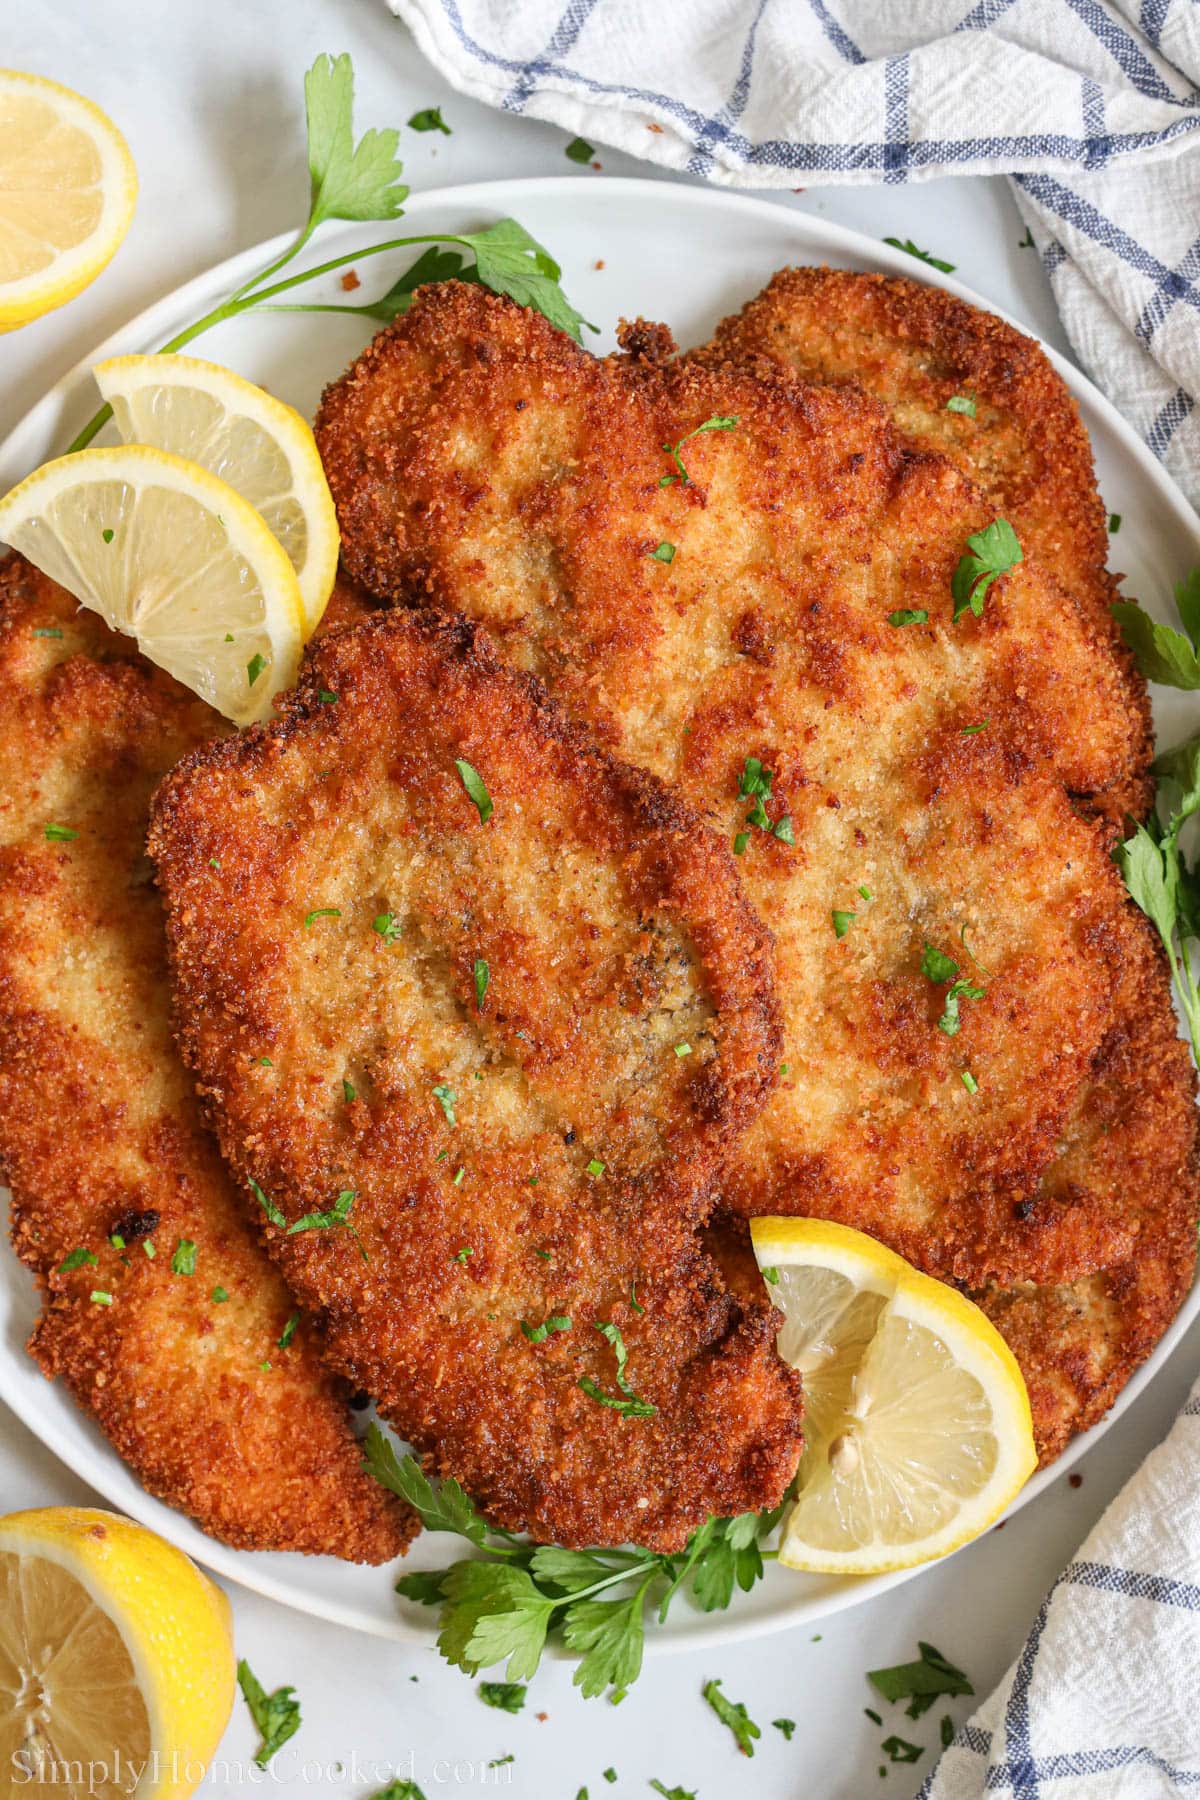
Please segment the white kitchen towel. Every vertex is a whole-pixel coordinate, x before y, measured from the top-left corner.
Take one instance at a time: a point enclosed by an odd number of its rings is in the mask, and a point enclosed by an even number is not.
[[[1112,1503],[1049,1592],[1019,1658],[994,1693],[959,1732],[921,1791],[920,1800],[1158,1800],[1200,1792],[1200,1382],[1167,1437]]]
[[[1050,277],[1068,334],[1085,369],[1138,430],[1196,504],[1200,498],[1200,0],[386,0],[439,71],[460,91],[511,112],[548,119],[568,132],[722,184],[760,187],[908,181],[971,172],[1012,174],[1018,203]]]

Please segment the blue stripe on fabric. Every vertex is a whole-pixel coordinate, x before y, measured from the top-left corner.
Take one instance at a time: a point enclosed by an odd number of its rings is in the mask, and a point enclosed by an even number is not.
[[[538,61],[525,66],[519,78],[500,104],[503,110],[520,113],[534,88],[536,80],[535,71],[543,65],[557,59],[573,48],[585,23],[597,4],[597,0],[568,0],[568,4]]]
[[[737,79],[729,99],[719,116],[720,123],[731,127],[741,116],[749,99],[758,29],[769,0],[759,0],[744,43]],[[702,176],[710,174],[713,161],[709,147],[710,135],[707,129],[697,141],[696,148],[687,165],[687,172]],[[718,121],[712,121],[714,129]]]
[[[1172,284],[1163,284],[1146,305],[1135,326],[1135,336],[1148,347],[1155,332],[1164,321],[1179,296]],[[1197,239],[1171,273],[1183,289],[1200,277],[1200,239]]]
[[[868,60],[839,22],[831,14],[824,0],[808,0],[811,10],[831,44],[846,61],[854,65],[863,65]]]
[[[906,180],[911,146],[909,140],[908,109],[910,66],[908,53],[887,60],[885,64],[885,183],[900,183]]]
[[[955,28],[955,32],[971,30],[987,30],[1007,11],[1015,4],[1015,0],[977,0],[977,3]]]
[[[1082,112],[1084,132],[1088,143],[1086,166],[1089,170],[1100,169],[1107,165],[1111,143],[1106,131],[1105,97],[1103,87],[1089,77],[1083,77],[1081,85]]]
[[[1096,0],[1065,0],[1116,63],[1128,80],[1145,96],[1175,105],[1185,104],[1178,100],[1147,58],[1136,39],[1123,29]]]
[[[1140,1765],[1152,1767],[1180,1786],[1200,1786],[1200,1772],[1190,1772],[1168,1763],[1145,1746],[1116,1746],[1108,1748],[1050,1755],[1036,1759],[1038,1779],[1048,1781],[1101,1774]]]
[[[1189,1399],[1182,1409],[1182,1416],[1192,1417],[1200,1416],[1200,1394],[1196,1397]]]
[[[1145,247],[1101,213],[1095,206],[1053,178],[1039,175],[1017,174],[1013,178],[1030,196],[1090,238],[1116,254],[1130,267],[1154,282],[1174,299],[1183,301],[1200,311],[1200,290],[1165,265]]]
[[[490,68],[519,77],[536,78],[551,74],[596,95],[610,95],[646,104],[677,121],[687,131],[697,136],[708,128],[711,138],[748,166],[767,166],[794,173],[880,171],[885,165],[886,145],[873,140],[851,145],[802,145],[776,140],[753,145],[743,134],[672,97],[649,89],[598,80],[568,66],[539,58],[531,62],[502,56],[479,44],[466,30],[455,0],[441,0],[446,22],[464,50]],[[1020,136],[950,140],[940,144],[916,143],[909,150],[909,167],[933,167],[952,160],[971,158],[990,160],[1046,157],[1077,162],[1086,155],[1087,144],[1076,137],[1048,133]],[[1182,133],[1200,131],[1200,114],[1194,113],[1161,131],[1115,134],[1110,141],[1113,153],[1164,146]]]
[[[1159,51],[1161,47],[1161,33],[1171,5],[1171,0],[1142,0],[1139,15],[1139,28],[1155,50]]]
[[[1008,1754],[1004,1768],[1015,1800],[1038,1800],[1039,1788],[1030,1735],[1029,1692],[1051,1604],[1059,1584],[1055,1583],[1043,1602],[1017,1664],[1005,1711],[1005,1746]],[[992,1785],[990,1769],[987,1784]]]
[[[1042,264],[1044,272],[1048,278],[1052,277],[1067,260],[1067,252],[1059,240],[1053,238],[1049,243],[1042,257]]]
[[[1060,1578],[1060,1584],[1089,1586],[1131,1598],[1143,1599],[1192,1611],[1200,1611],[1200,1586],[1177,1581],[1171,1578],[1090,1562],[1079,1562],[1068,1565]],[[1174,399],[1188,402],[1182,416],[1186,417],[1194,403],[1181,389]]]

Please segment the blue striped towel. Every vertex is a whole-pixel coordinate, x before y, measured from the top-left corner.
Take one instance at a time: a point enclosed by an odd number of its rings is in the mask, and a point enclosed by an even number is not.
[[[388,0],[427,56],[456,89],[510,112],[527,113],[664,166],[737,187],[914,181],[953,173],[1007,173],[1052,283],[1067,332],[1084,367],[1163,461],[1195,504],[1200,502],[1200,5],[1196,0],[804,0]]]

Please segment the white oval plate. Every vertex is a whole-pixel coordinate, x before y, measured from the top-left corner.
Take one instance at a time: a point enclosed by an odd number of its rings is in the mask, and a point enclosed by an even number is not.
[[[471,230],[514,215],[562,262],[566,293],[603,330],[588,346],[608,351],[619,316],[666,319],[682,346],[704,341],[719,318],[756,293],[782,264],[822,262],[925,279],[930,272],[910,257],[837,226],[736,194],[648,181],[565,177],[497,182],[430,193],[410,200],[402,223],[327,228],[311,264],[383,239],[436,230]],[[431,1614],[395,1598],[390,1572],[352,1567],[327,1558],[233,1551],[209,1539],[181,1515],[149,1497],[61,1387],[46,1382],[22,1348],[37,1312],[32,1282],[6,1245],[0,1251],[0,1394],[36,1436],[113,1505],[157,1531],[222,1576],[313,1616],[380,1636],[429,1644]],[[1123,519],[1116,553],[1130,591],[1163,620],[1172,617],[1171,584],[1200,562],[1200,522],[1145,446],[1103,397],[1065,360],[1047,351],[1075,395],[1092,438],[1102,491]],[[88,371],[103,356],[153,350],[272,260],[290,241],[285,237],[233,258],[169,296],[121,329],[44,398],[0,447],[0,492],[65,447],[99,401]],[[323,386],[339,374],[371,336],[371,320],[316,314],[271,314],[225,322],[196,343],[195,353],[227,364],[312,417]],[[920,1571],[857,1579],[809,1576],[772,1569],[750,1595],[739,1595],[727,1613],[706,1615],[678,1601],[666,1626],[649,1633],[649,1648],[701,1648],[808,1622],[869,1599]],[[1151,1379],[1200,1308],[1199,1285],[1153,1354],[1124,1390],[1111,1414],[1026,1486],[1013,1509],[1032,1499],[1076,1461]],[[364,261],[356,302],[383,291],[419,252],[415,249]],[[1154,711],[1161,740],[1168,745],[1187,733],[1186,697],[1159,689]],[[406,1560],[406,1568],[439,1567],[458,1553],[452,1539],[425,1534]],[[305,297],[347,301],[334,275],[305,290]],[[952,279],[937,284],[983,306],[989,303]]]

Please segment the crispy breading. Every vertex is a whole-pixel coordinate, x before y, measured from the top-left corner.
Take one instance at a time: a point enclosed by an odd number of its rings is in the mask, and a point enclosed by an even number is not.
[[[151,790],[171,762],[223,729],[220,719],[21,558],[0,563],[0,1163],[12,1188],[14,1247],[38,1278],[46,1304],[29,1346],[46,1374],[61,1377],[149,1491],[236,1548],[301,1550],[378,1563],[399,1553],[413,1534],[414,1521],[361,1470],[342,1383],[325,1370],[307,1322],[279,1347],[296,1305],[248,1226],[172,1042],[162,912],[144,842]],[[90,1257],[64,1272],[61,1264],[81,1249]]]
[[[440,1473],[457,1477],[496,1523],[569,1545],[636,1542],[676,1549],[704,1518],[774,1505],[792,1477],[801,1444],[799,1382],[775,1356],[770,1302],[741,1307],[727,1293],[698,1240],[716,1167],[766,1097],[780,1057],[770,942],[740,894],[725,852],[692,811],[649,776],[612,762],[546,700],[537,683],[502,667],[467,622],[395,612],[322,642],[281,723],[210,745],[181,762],[157,791],[149,842],[165,892],[180,1034],[230,1163],[265,1192],[269,1245],[295,1292],[325,1323],[329,1355]],[[657,1409],[652,1417],[622,1416],[630,1392]],[[327,1218],[340,1193],[350,1231]]]
[[[722,321],[709,344],[688,354],[710,365],[774,366],[794,372],[808,383],[852,383],[885,404],[905,444],[943,454],[979,487],[997,513],[1010,519],[1025,550],[1090,608],[1118,664],[1126,689],[1140,784],[1123,805],[1143,818],[1151,802],[1152,725],[1148,690],[1108,610],[1120,591],[1108,569],[1107,512],[1097,487],[1090,444],[1074,398],[1037,342],[1005,321],[938,288],[901,278],[820,267],[782,269],[739,313]],[[975,411],[950,410],[951,400],[970,403]],[[1115,806],[1109,814],[1119,828],[1125,819]]]
[[[1081,1185],[1107,1194],[1115,1211],[1123,1207],[1133,1234],[1128,1254],[1119,1262],[1067,1286],[1020,1285],[1006,1292],[995,1288],[972,1295],[1002,1331],[1018,1359],[1029,1389],[1041,1461],[1052,1461],[1072,1435],[1095,1424],[1156,1344],[1185,1298],[1193,1279],[1200,1200],[1194,1075],[1186,1045],[1180,1040],[1159,953],[1151,945],[1127,974],[1113,1026],[1092,1065],[1091,1077],[1065,1139],[1064,1153],[1042,1181],[1044,1195],[1069,1194]]]
[[[734,367],[660,366],[647,354],[596,362],[537,317],[470,287],[425,288],[406,317],[380,336],[323,400],[317,426],[352,574],[392,599],[432,597],[487,623],[510,658],[538,670],[569,707],[629,756],[676,783],[741,848],[741,880],[779,946],[788,1075],[749,1137],[725,1193],[749,1212],[827,1212],[878,1233],[932,1272],[970,1280],[1067,1280],[1124,1251],[1128,1235],[1103,1200],[1084,1189],[1067,1204],[1027,1209],[1111,1018],[1111,993],[1145,933],[1098,838],[1061,790],[1129,802],[1141,783],[1138,716],[1095,619],[1029,559],[989,588],[982,617],[953,620],[949,582],[969,534],[992,518],[993,507],[944,459],[904,448],[878,403],[857,392],[758,379]],[[980,995],[959,1000],[957,1035],[938,1030],[949,987],[921,973],[925,943],[954,958]],[[773,773],[763,831],[747,820],[755,799],[738,791],[749,757]],[[927,622],[889,623],[905,609],[926,611]],[[857,914],[838,938],[832,913]],[[786,816],[794,844],[774,832]]]

